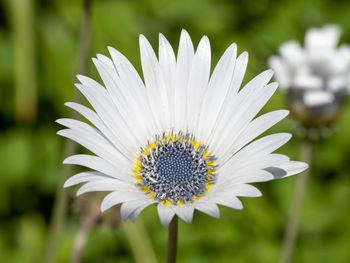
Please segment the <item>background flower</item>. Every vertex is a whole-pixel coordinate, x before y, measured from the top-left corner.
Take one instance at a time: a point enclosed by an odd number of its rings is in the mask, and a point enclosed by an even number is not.
[[[341,30],[339,26],[335,25],[327,25],[320,28],[312,28],[307,31],[305,35],[304,48],[301,47],[297,41],[290,41],[281,45],[279,49],[280,56],[273,56],[269,59],[269,63],[276,73],[275,78],[281,83],[281,87],[288,92],[289,103],[293,113],[303,121],[305,125],[320,124],[326,124],[332,121],[337,115],[343,102],[344,96],[349,95],[350,91],[350,47],[346,44],[336,47],[339,41]]]

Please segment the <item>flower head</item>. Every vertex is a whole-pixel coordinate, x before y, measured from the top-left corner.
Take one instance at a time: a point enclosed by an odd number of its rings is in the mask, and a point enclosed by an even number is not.
[[[93,125],[71,119],[61,119],[57,121],[68,128],[57,133],[78,142],[96,155],[81,154],[68,157],[63,163],[84,166],[93,170],[74,175],[66,181],[65,187],[85,183],[79,190],[77,194],[95,191],[110,191],[101,204],[101,209],[104,210],[121,203],[121,215],[124,220],[128,218],[134,221],[144,208],[152,204],[156,204],[162,225],[167,226],[175,214],[187,222],[191,222],[194,208],[215,217],[219,217],[218,204],[242,210],[242,204],[238,197],[255,197],[261,195],[260,191],[249,184],[289,176],[300,172],[308,167],[305,163],[292,161],[285,155],[272,153],[292,137],[286,133],[274,134],[252,141],[287,115],[289,111],[279,110],[254,118],[276,90],[277,83],[268,84],[272,76],[272,70],[265,71],[253,79],[240,90],[247,64],[248,57],[246,51],[236,58],[237,47],[234,43],[224,52],[210,77],[211,53],[208,37],[204,36],[195,51],[191,40],[187,32],[182,30],[177,57],[167,39],[160,34],[158,59],[145,36],[140,36],[141,59],[144,82],[128,60],[114,48],[108,48],[112,59],[99,54],[93,61],[102,79],[104,86],[87,77],[78,75],[80,83],[75,85],[92,105],[93,110],[77,103],[71,102],[65,104],[83,116]]]
[[[335,25],[327,25],[321,28],[311,28],[306,32],[304,48],[301,47],[297,41],[290,41],[281,45],[279,49],[280,56],[273,56],[268,60],[271,67],[275,72],[275,77],[280,84],[282,89],[287,90],[290,104],[293,113],[303,121],[305,125],[315,124],[320,125],[329,123],[336,117],[343,99],[350,91],[350,47],[346,45],[337,46],[341,31],[339,27]]]

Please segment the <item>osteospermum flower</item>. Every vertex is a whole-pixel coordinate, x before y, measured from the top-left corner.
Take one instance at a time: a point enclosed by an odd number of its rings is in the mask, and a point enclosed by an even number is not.
[[[287,115],[289,111],[281,110],[268,113],[253,119],[277,89],[277,83],[268,84],[272,76],[272,70],[263,72],[248,83],[239,91],[247,65],[248,56],[245,51],[236,59],[237,45],[233,44],[224,52],[210,77],[211,53],[208,37],[203,36],[195,52],[191,40],[186,31],[182,31],[177,58],[171,46],[161,33],[159,39],[159,54],[157,58],[151,46],[144,36],[140,36],[141,59],[144,82],[140,77],[132,65],[123,55],[113,48],[108,48],[112,59],[99,54],[93,61],[102,79],[104,86],[85,76],[78,76],[80,83],[75,85],[91,104],[93,110],[73,102],[66,103],[66,105],[84,116],[92,125],[74,119],[61,119],[57,121],[68,128],[58,132],[59,135],[72,139],[88,149],[96,155],[81,154],[68,157],[63,163],[84,166],[93,170],[77,174],[66,181],[65,187],[85,183],[78,191],[77,195],[93,191],[110,191],[101,204],[102,211],[121,203],[121,215],[124,220],[128,218],[134,221],[145,207],[156,203],[161,224],[167,226],[175,214],[188,223],[192,220],[194,208],[215,217],[219,217],[218,204],[242,210],[242,204],[238,197],[256,197],[261,195],[260,191],[249,183],[267,181],[292,175],[300,172],[307,167],[306,163],[291,161],[284,155],[272,153],[290,139],[291,135],[287,133],[274,134],[252,141]]]
[[[269,64],[275,72],[275,78],[280,84],[282,89],[287,90],[290,105],[293,113],[307,124],[322,124],[331,122],[336,116],[340,108],[345,95],[348,95],[350,91],[350,46],[342,44],[338,49],[337,46],[341,31],[339,27],[335,25],[327,25],[321,28],[312,28],[307,31],[305,37],[305,45],[303,49],[297,41],[289,41],[281,45],[279,49],[280,56],[272,56],[269,60]]]

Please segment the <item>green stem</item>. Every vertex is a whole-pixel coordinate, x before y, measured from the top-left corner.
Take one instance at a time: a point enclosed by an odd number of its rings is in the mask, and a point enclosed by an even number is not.
[[[99,208],[95,209],[97,210],[91,212],[90,214],[85,217],[83,223],[78,232],[75,239],[72,257],[71,263],[80,263],[82,258],[83,253],[89,234],[96,223],[101,217],[101,212]]]
[[[279,263],[288,263],[292,262],[294,252],[299,229],[300,217],[307,185],[308,179],[310,172],[310,168],[305,171],[297,176],[296,181],[296,185],[294,191],[292,204],[290,212],[289,218],[285,232],[281,256]],[[312,158],[312,143],[309,138],[305,138],[302,144],[301,153],[301,160],[307,163],[311,166]]]
[[[178,217],[175,215],[172,220],[169,226],[168,233],[168,248],[167,263],[176,263],[177,248],[178,232]]]
[[[152,244],[145,227],[143,222],[141,218],[138,218],[136,223],[126,222],[123,223],[123,229],[126,236],[130,245],[134,258],[136,263],[156,263],[157,261]]]
[[[34,5],[35,1],[25,0],[11,0],[10,2],[13,31],[15,70],[15,117],[17,122],[23,124],[31,124],[35,123],[37,116],[37,91],[36,70],[34,22],[35,18],[34,9]]]
[[[66,164],[62,169],[59,186],[58,186],[55,198],[55,202],[53,208],[52,218],[51,220],[46,249],[43,260],[44,263],[51,263],[56,261],[57,244],[61,233],[62,227],[64,223],[67,205],[68,195],[68,191],[62,188],[63,184],[73,172],[72,166]],[[79,60],[79,71],[82,75],[87,73],[87,67],[90,33],[90,26],[91,0],[84,0],[81,19],[81,24],[79,45],[80,49]],[[67,140],[64,147],[64,157],[66,157],[75,154],[77,150],[77,144],[71,140]],[[82,101],[82,96],[75,89],[73,95],[73,100],[78,103]],[[78,118],[77,113],[72,111],[70,118]]]

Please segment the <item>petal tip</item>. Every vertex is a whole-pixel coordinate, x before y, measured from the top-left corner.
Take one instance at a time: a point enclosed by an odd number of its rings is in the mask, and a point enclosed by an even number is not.
[[[188,31],[186,29],[182,28],[181,31],[181,36],[182,34],[189,35]]]
[[[70,157],[65,158],[62,163],[65,164],[71,164],[71,162],[72,156],[68,156]]]
[[[63,187],[63,188],[67,188],[73,185],[71,184],[70,179],[70,178],[64,182]]]
[[[100,209],[102,213],[106,211],[106,210],[110,208],[108,205],[107,207],[107,205],[104,200],[103,200],[100,206]]]

